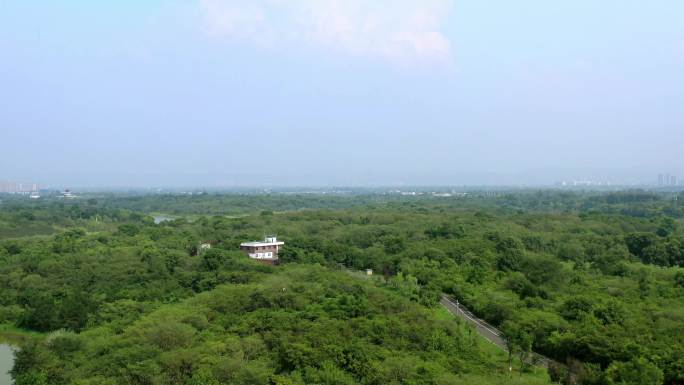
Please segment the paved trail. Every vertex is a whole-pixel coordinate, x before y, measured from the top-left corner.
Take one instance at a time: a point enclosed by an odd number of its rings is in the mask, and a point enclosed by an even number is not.
[[[503,333],[483,320],[476,317],[475,315],[462,305],[443,294],[440,303],[450,312],[456,316],[464,320],[475,327],[476,331],[487,340],[507,352],[508,351]],[[529,359],[525,360],[528,364],[540,366],[547,368],[553,360],[539,354],[532,352]],[[372,276],[368,276],[364,273],[359,272],[349,271],[350,274],[359,278],[369,279]]]
[[[506,341],[501,332],[493,326],[483,320],[476,317],[475,315],[462,305],[443,294],[440,302],[448,311],[475,327],[478,333],[490,342],[501,348],[502,350],[507,351]],[[529,363],[532,364],[547,367],[552,360],[536,353],[532,353]]]

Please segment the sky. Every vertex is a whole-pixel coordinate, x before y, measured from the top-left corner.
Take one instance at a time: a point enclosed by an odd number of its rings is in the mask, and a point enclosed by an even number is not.
[[[125,187],[202,186],[311,186],[549,184],[563,180],[600,180],[615,183],[654,183],[661,172],[684,176],[684,2],[677,0],[518,0],[223,0],[73,1],[0,0],[0,180],[30,181],[52,186]]]

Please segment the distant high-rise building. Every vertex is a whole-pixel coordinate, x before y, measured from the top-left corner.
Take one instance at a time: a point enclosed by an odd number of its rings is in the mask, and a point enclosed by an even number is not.
[[[677,176],[674,176],[674,175],[670,177],[669,185],[670,184],[672,186],[676,186],[678,184],[677,181]]]
[[[0,193],[29,193],[34,191],[38,191],[40,189],[40,185],[32,183],[21,183],[6,181],[0,183]]]
[[[663,174],[659,174],[658,177],[658,186],[663,186],[665,183],[665,176]]]

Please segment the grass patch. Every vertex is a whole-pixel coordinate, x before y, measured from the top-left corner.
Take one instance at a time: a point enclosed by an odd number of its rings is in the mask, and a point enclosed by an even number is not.
[[[33,337],[37,337],[42,335],[42,333],[37,332],[19,328],[12,324],[0,324],[0,343],[6,343],[12,345],[20,345],[28,338]]]

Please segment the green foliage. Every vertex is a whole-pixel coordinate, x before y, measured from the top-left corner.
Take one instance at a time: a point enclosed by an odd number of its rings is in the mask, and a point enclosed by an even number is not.
[[[506,238],[499,240],[496,245],[496,250],[498,254],[497,263],[498,269],[504,271],[519,271],[523,256],[522,245],[520,241],[512,237],[506,237]]]
[[[323,384],[366,383],[370,384],[545,383],[526,374],[508,379],[506,363],[494,359],[472,334],[454,322],[434,319],[430,309],[436,306],[443,291],[454,296],[481,317],[503,329],[511,345],[512,360],[524,364],[534,350],[566,364],[549,370],[555,380],[568,384],[662,383],[672,385],[684,382],[684,301],[684,233],[678,224],[684,213],[678,203],[650,193],[583,194],[540,192],[506,194],[447,199],[369,195],[348,197],[239,195],[108,197],[65,203],[12,202],[0,207],[0,321],[47,334],[23,347],[13,373],[17,384],[220,384],[224,383]],[[238,251],[240,242],[261,238],[264,233],[275,233],[286,242],[279,268],[254,263]],[[130,209],[193,215],[157,224],[148,216]],[[373,278],[334,270],[374,269]],[[213,248],[199,253],[196,246],[209,240]],[[520,364],[521,373],[531,369]],[[39,233],[52,236],[26,237]]]
[[[607,384],[632,385],[655,385],[662,384],[663,380],[663,372],[655,365],[642,358],[638,358],[627,362],[613,362],[606,370]]]
[[[501,330],[505,339],[507,348],[509,355],[509,370],[512,366],[513,356],[517,355],[522,366],[521,370],[525,370],[527,364],[528,364],[534,338],[531,331],[523,326],[511,321],[506,321],[501,325]]]
[[[294,383],[346,384],[437,383],[456,368],[462,374],[483,372],[494,365],[492,358],[482,353],[471,335],[452,320],[438,320],[433,313],[393,292],[341,272],[310,266],[298,266],[282,269],[249,285],[224,285],[176,304],[167,305],[143,316],[118,333],[106,323],[83,332],[78,336],[68,333],[32,341],[18,358],[14,377],[37,375],[51,362],[62,362],[64,366],[57,383],[67,383],[74,379],[87,383],[239,384]],[[415,279],[408,278],[401,282],[415,285]],[[198,319],[211,319],[211,323],[197,322]],[[490,381],[498,376],[490,373]]]

